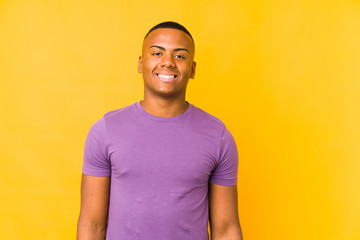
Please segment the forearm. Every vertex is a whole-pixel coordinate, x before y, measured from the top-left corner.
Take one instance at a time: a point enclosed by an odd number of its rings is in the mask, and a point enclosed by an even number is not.
[[[237,227],[228,228],[220,232],[213,233],[212,231],[211,235],[211,240],[243,240],[243,238],[241,228],[240,226],[235,226]]]
[[[106,228],[107,230],[106,224],[97,224],[89,222],[84,221],[80,219],[79,220],[77,228],[77,240],[105,240],[106,234]]]

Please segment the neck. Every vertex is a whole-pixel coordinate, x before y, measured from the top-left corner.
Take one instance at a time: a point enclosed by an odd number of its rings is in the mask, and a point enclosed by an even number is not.
[[[185,98],[179,99],[166,99],[160,98],[156,99],[152,98],[148,98],[144,97],[144,99],[140,103],[143,109],[148,113],[155,116],[162,117],[174,117],[179,115],[183,113],[187,110],[188,106],[188,104],[185,100]]]

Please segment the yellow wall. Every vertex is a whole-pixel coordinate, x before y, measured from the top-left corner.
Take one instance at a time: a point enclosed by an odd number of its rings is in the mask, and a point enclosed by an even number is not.
[[[256,0],[228,1],[142,1],[18,0],[1,0],[0,5],[0,161],[0,239],[74,239],[80,199],[79,190],[84,139],[90,126],[106,112],[132,103],[142,98],[142,78],[137,73],[137,59],[140,53],[142,38],[150,27],[164,20],[178,21],[190,29],[196,43],[197,76],[189,83],[188,100],[223,120],[234,135],[238,145],[240,158],[239,175],[239,209],[245,240],[298,240],[302,239],[353,240],[360,239],[360,57],[360,2],[353,0],[313,1],[309,0],[265,1]]]

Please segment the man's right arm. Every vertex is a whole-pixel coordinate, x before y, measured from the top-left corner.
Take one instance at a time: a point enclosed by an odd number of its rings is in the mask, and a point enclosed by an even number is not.
[[[109,203],[110,181],[110,177],[99,177],[91,176],[83,174],[81,184],[81,206],[77,229],[77,240],[104,240],[106,236],[107,222]]]

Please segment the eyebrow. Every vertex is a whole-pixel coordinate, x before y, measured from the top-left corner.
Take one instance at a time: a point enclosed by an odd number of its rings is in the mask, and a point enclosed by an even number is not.
[[[189,53],[189,50],[185,48],[175,48],[174,51],[185,51]],[[151,45],[150,48],[154,48],[152,47],[158,48],[165,51],[166,49],[164,47],[156,45]]]

